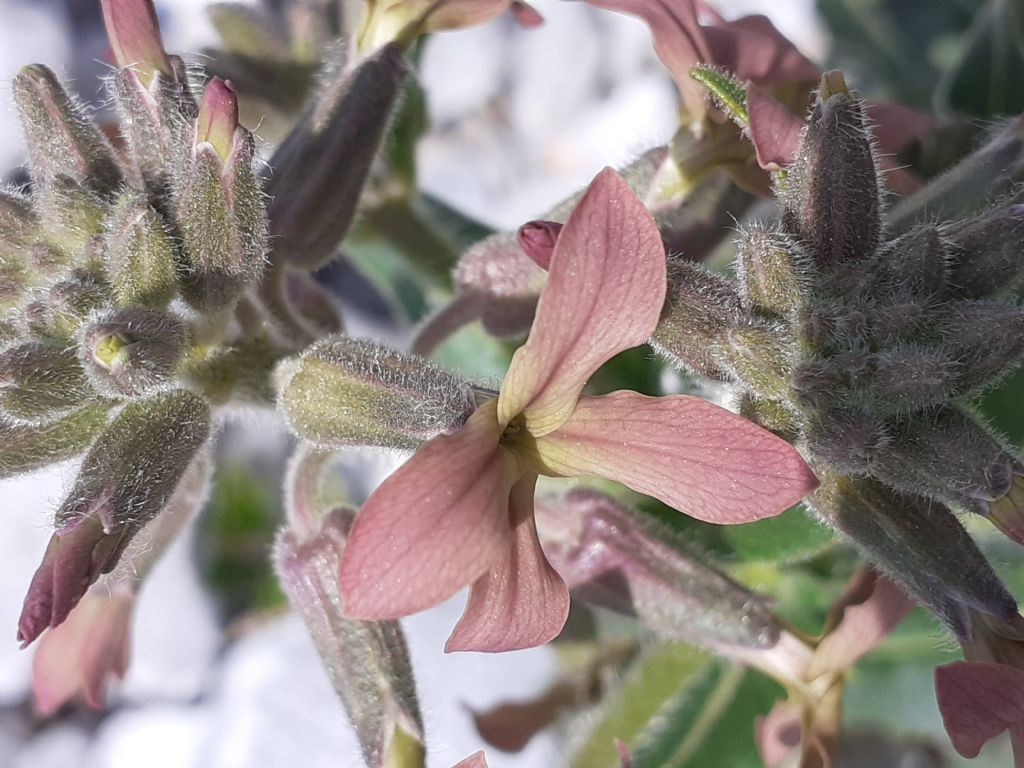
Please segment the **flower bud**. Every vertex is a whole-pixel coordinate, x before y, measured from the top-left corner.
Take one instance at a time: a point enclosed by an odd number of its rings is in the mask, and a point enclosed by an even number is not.
[[[266,248],[267,221],[262,191],[252,169],[254,146],[252,135],[243,129],[235,129],[230,153],[225,161],[212,145],[204,141],[196,145],[193,159],[188,169],[178,181],[176,216],[181,235],[182,252],[187,266],[182,285],[183,295],[192,306],[201,311],[217,311],[227,309],[251,283],[255,282],[263,271]]]
[[[1011,619],[1017,612],[1016,602],[953,514],[941,504],[922,497],[900,494],[873,480],[848,478],[835,474],[818,465],[813,470],[822,482],[818,490],[807,499],[823,519],[850,538],[873,564],[904,587],[914,599],[931,610],[960,639],[971,637],[969,612],[972,608],[1003,621]]]
[[[171,65],[164,50],[155,9],[151,0],[101,0],[104,22],[116,63],[119,68],[133,68],[147,87],[158,72],[168,78],[173,76]]]
[[[25,134],[33,180],[39,187],[46,187],[61,176],[86,187],[89,191],[105,196],[114,192],[121,182],[122,176],[112,148],[106,138],[86,114],[85,110],[64,91],[53,72],[41,65],[31,65],[22,69],[15,77],[11,87],[19,110]]]
[[[32,425],[0,417],[0,479],[36,470],[41,467],[73,457],[84,451],[106,424],[108,407],[104,404],[90,404],[60,419],[44,425]]]
[[[453,279],[461,295],[455,300],[471,305],[479,315],[485,329],[489,334],[502,338],[513,338],[525,335],[530,329],[540,292],[546,281],[546,273],[525,254],[515,234],[499,233],[478,241],[463,253],[455,269]]]
[[[1016,369],[1024,357],[1024,308],[999,303],[964,301],[946,303],[938,314],[937,331],[944,343],[943,349],[957,364],[957,395],[967,395],[993,385],[1003,376]]]
[[[890,429],[890,439],[876,449],[871,466],[871,475],[897,489],[937,499],[948,504],[984,514],[988,513],[989,503],[1007,494],[1011,489],[1014,477],[1021,465],[1007,449],[972,418],[955,406],[943,406],[916,413],[898,421]]]
[[[68,276],[53,283],[48,288],[34,291],[22,308],[21,314],[25,329],[34,336],[56,342],[66,342],[72,338],[89,315],[107,303],[109,287],[85,270],[74,270]]]
[[[33,211],[30,199],[13,190],[0,187],[0,292],[0,302],[11,292],[8,287],[13,282],[18,287],[27,280],[28,276],[24,274],[29,249],[40,236],[37,218]]]
[[[834,469],[848,475],[864,475],[870,471],[871,462],[877,450],[888,438],[887,428],[881,419],[873,413],[851,406],[838,406],[815,415],[806,428],[807,449],[816,459],[826,462]]]
[[[189,339],[188,329],[182,321],[170,313],[138,307],[105,312],[83,328],[79,338],[79,357],[94,389],[109,397],[139,397],[169,385],[185,352]]]
[[[958,363],[942,350],[914,344],[907,344],[890,350],[884,350],[869,358],[869,370],[861,379],[863,390],[879,413],[902,413],[945,402],[956,389]]]
[[[211,145],[222,161],[226,162],[233,146],[235,132],[238,127],[238,105],[236,93],[230,82],[214,77],[209,80],[205,86],[197,120],[196,144],[207,143]]]
[[[695,373],[713,378],[729,380],[731,374],[721,366],[713,351],[718,344],[727,344],[729,329],[742,323],[746,315],[738,292],[731,282],[689,262],[670,261],[668,267],[668,286],[665,305],[659,323],[650,340],[652,347],[671,361]]]
[[[184,390],[176,390],[126,405],[96,440],[83,462],[73,488],[57,512],[54,533],[43,560],[30,585],[19,624],[19,640],[27,646],[45,629],[60,625],[97,577],[112,570],[134,536],[164,509],[194,457],[210,435],[210,408],[199,396]]]
[[[888,243],[881,249],[871,272],[872,280],[871,287],[876,294],[902,294],[922,300],[940,294],[946,286],[948,266],[947,244],[936,226],[931,224],[923,224],[912,229],[902,236]]]
[[[106,212],[103,201],[83,185],[67,177],[61,176],[52,182],[39,187],[36,199],[42,228],[48,245],[60,252],[61,260],[74,265],[85,266],[86,256],[90,255],[90,241],[102,233]]]
[[[773,400],[786,400],[789,394],[789,383],[796,357],[794,345],[783,327],[764,323],[751,322],[736,325],[728,329],[724,338],[714,346],[714,358],[738,380],[760,397]]]
[[[827,291],[831,288],[828,276],[835,268],[864,260],[873,254],[880,241],[881,223],[881,203],[877,169],[862,101],[848,91],[841,72],[834,70],[823,75],[817,99],[795,161],[780,192],[785,210],[782,222],[806,245],[811,261],[819,273],[819,285]]]
[[[743,232],[737,243],[737,270],[744,306],[783,316],[790,314],[799,306],[801,285],[795,262],[808,258],[785,235],[770,231],[759,225]]]
[[[1017,199],[989,210],[983,215],[970,218],[950,229],[947,234],[952,243],[949,271],[949,283],[956,296],[968,299],[1010,294],[1019,286],[1024,270],[1020,257],[1020,244],[1024,237],[1024,203]]]
[[[549,267],[552,254],[563,224],[551,221],[538,220],[529,222],[521,226],[517,232],[517,240],[524,253],[540,267],[546,271]]]
[[[279,404],[295,434],[323,446],[360,445],[410,449],[437,435],[457,431],[476,408],[474,392],[467,383],[413,355],[402,354],[371,342],[343,337],[334,337],[317,342],[297,358],[285,362],[279,369]]]
[[[316,268],[331,259],[354,218],[363,188],[389,124],[393,110],[409,70],[398,45],[387,45],[351,68],[335,63],[322,91],[269,161],[273,171],[268,184],[270,226],[276,257],[306,268]]]
[[[107,227],[106,246],[107,273],[111,282],[116,303],[121,306],[143,305],[158,308],[165,307],[177,293],[176,262],[172,245],[161,218],[142,196],[127,194],[120,197],[113,208]]]
[[[83,402],[94,396],[73,349],[58,344],[43,342],[24,342],[0,351],[0,411],[25,422],[38,424],[58,418],[81,406]]]
[[[663,637],[691,642],[715,649],[737,646],[753,649],[768,648],[777,642],[782,629],[765,604],[756,596],[696,556],[679,537],[652,518],[629,510],[602,493],[581,489],[570,492],[562,501],[537,503],[537,517],[545,554],[576,596],[611,610],[637,617]]]

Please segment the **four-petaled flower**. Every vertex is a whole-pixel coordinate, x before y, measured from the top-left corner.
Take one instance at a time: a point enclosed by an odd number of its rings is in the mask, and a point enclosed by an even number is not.
[[[580,396],[587,379],[615,354],[644,343],[658,323],[666,292],[666,256],[656,224],[639,199],[616,173],[607,169],[597,176],[562,230],[552,255],[549,275],[527,343],[516,351],[498,397],[483,403],[459,432],[430,439],[371,495],[355,521],[339,572],[345,612],[354,617],[376,619],[401,617],[435,605],[467,585],[473,585],[466,610],[445,650],[501,651],[534,646],[552,639],[562,629],[568,609],[567,586],[546,560],[539,544],[533,513],[534,489],[538,476],[596,476],[614,480],[704,521],[738,524],[777,514],[815,488],[816,479],[794,449],[763,429],[700,398],[678,395],[654,398],[623,390],[599,397]]]

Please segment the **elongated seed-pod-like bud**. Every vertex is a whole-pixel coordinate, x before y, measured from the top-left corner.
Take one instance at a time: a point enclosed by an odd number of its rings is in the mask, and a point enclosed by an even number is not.
[[[181,293],[190,304],[200,311],[217,311],[229,307],[262,273],[265,261],[267,222],[259,183],[252,171],[254,148],[252,135],[240,127],[235,131],[232,151],[225,161],[211,144],[203,142],[198,145],[190,169],[179,180],[177,217],[185,265]]]
[[[146,201],[144,197],[127,192],[116,201],[107,224],[105,251],[108,278],[111,282],[115,301],[122,306],[142,305],[157,308],[164,308],[177,293],[176,261],[172,244],[160,216]]]
[[[348,69],[343,62],[336,62],[326,76],[322,90],[269,162],[273,172],[266,190],[272,199],[269,210],[275,259],[282,259],[306,268],[316,268],[331,259],[352,222],[367,178],[388,126],[408,70],[401,47],[390,43]]]
[[[795,161],[780,192],[784,210],[783,222],[804,244],[818,273],[818,283],[821,288],[830,289],[828,274],[837,267],[864,260],[873,254],[880,241],[882,207],[878,177],[871,137],[862,101],[848,91],[841,72],[831,71],[823,75],[821,86]]]
[[[726,371],[760,397],[775,400],[785,400],[789,392],[789,384],[797,355],[795,346],[784,328],[778,325],[762,322],[749,322],[730,327],[723,338],[713,346],[714,357]]]
[[[47,244],[61,250],[66,256],[67,263],[77,266],[84,266],[92,252],[90,241],[102,234],[107,211],[102,200],[83,185],[68,177],[61,176],[48,185],[40,187],[36,196],[41,224]]]
[[[834,406],[814,415],[804,429],[807,449],[815,459],[826,463],[833,469],[848,475],[868,475],[876,450],[886,442],[888,435],[884,420],[874,413],[852,406]]]
[[[906,417],[890,425],[888,441],[874,452],[871,464],[871,475],[899,490],[933,498],[951,505],[983,514],[987,514],[989,503],[1010,492],[1015,473],[1022,465],[1005,446],[966,413],[954,406],[945,406],[922,411]]]
[[[1018,200],[994,207],[981,216],[967,220],[950,228],[947,233],[952,244],[949,268],[949,293],[958,298],[971,299],[1008,294],[1014,291],[1024,275],[1024,203]]]
[[[906,344],[890,350],[885,350],[869,357],[870,369],[858,383],[858,388],[879,414],[904,413],[944,402],[957,390],[958,362],[942,349],[913,344]]]
[[[53,283],[48,288],[32,291],[20,313],[25,329],[34,336],[59,342],[66,342],[74,336],[88,317],[108,302],[109,286],[92,274],[83,270],[74,270],[68,276]]]
[[[24,129],[33,179],[38,186],[44,187],[60,177],[72,179],[99,195],[109,195],[120,185],[122,176],[110,143],[80,105],[67,95],[52,71],[41,65],[32,65],[23,68],[13,80],[12,89]]]
[[[801,284],[800,274],[807,269],[800,270],[797,263],[808,258],[800,247],[784,234],[771,231],[762,226],[756,226],[743,232],[737,243],[737,277],[745,306],[783,316],[795,311],[800,304]]]
[[[1017,368],[1024,359],[1024,307],[992,302],[963,301],[944,304],[936,326],[943,343],[943,348],[950,357],[957,361],[957,395],[967,395],[993,385],[1002,377]]]
[[[166,77],[173,77],[171,64],[163,47],[157,15],[152,0],[101,0],[105,28],[117,66],[121,68],[131,67],[140,75],[147,86],[158,73]]]
[[[17,191],[0,187],[0,263],[5,267],[13,260],[24,263],[29,247],[40,238],[38,219],[33,211],[30,198]]]
[[[140,307],[134,307],[101,314],[84,327],[79,336],[79,357],[93,387],[97,392],[112,397],[139,397],[169,386],[186,350],[189,339],[188,329],[180,319],[167,312]]]
[[[714,353],[714,345],[725,342],[730,329],[742,323],[746,318],[739,292],[730,281],[690,262],[670,261],[668,268],[668,286],[665,305],[657,327],[649,340],[652,347],[670,361],[698,374],[713,378],[727,380],[731,378],[730,372],[721,365]]]
[[[370,341],[338,337],[317,342],[299,356],[282,364],[278,376],[279,403],[294,433],[319,445],[328,446],[360,445],[412,449],[434,436],[459,430],[476,407],[473,390],[467,383],[416,356],[395,351]]]
[[[583,489],[571,491],[563,500],[538,502],[537,520],[546,556],[578,598],[627,615],[636,616],[659,635],[720,650],[724,647],[766,648],[777,642],[782,628],[761,599],[700,558],[682,540],[657,521],[627,508],[602,493]]]
[[[210,436],[211,411],[202,397],[184,390],[176,390],[126,405],[110,423],[89,450],[70,493],[56,513],[54,533],[43,560],[30,585],[19,624],[19,638],[24,645],[32,642],[45,628],[60,625],[98,576],[113,570],[133,536],[162,511],[195,456]]]
[[[938,227],[931,224],[921,224],[881,248],[869,274],[871,278],[870,291],[881,299],[888,295],[901,295],[922,299],[940,294],[946,286],[949,263],[949,243],[945,241]]]
[[[73,348],[58,343],[36,342],[25,342],[0,351],[0,411],[25,422],[38,424],[58,418],[81,406],[84,402],[96,395],[91,389]]]
[[[107,423],[108,405],[96,403],[87,406],[49,424],[39,425],[25,424],[8,419],[0,418],[0,479],[35,470],[46,465],[73,457],[84,451]]]
[[[970,638],[971,628],[968,611],[972,608],[1003,621],[1010,621],[1017,613],[1016,602],[955,516],[941,504],[918,496],[898,493],[873,480],[843,477],[815,464],[814,469],[822,484],[807,500],[825,521],[851,539],[873,564],[907,589],[911,596],[930,610],[960,639]]]

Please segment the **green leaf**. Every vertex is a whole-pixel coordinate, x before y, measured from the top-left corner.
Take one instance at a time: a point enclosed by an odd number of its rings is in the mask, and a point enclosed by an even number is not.
[[[728,526],[723,534],[732,547],[736,558],[745,562],[762,561],[787,563],[806,559],[818,554],[833,543],[834,537],[830,529],[814,520],[801,503],[788,509],[778,516],[747,524]]]

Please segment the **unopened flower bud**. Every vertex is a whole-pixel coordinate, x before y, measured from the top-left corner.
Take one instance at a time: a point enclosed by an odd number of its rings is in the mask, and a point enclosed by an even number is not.
[[[90,240],[102,234],[107,211],[102,200],[85,186],[69,177],[61,176],[50,182],[39,186],[37,198],[41,223],[47,242],[74,257],[70,262],[78,266],[84,266],[82,256],[88,254]]]
[[[912,229],[902,236],[886,244],[880,251],[871,271],[872,288],[876,293],[889,294],[904,294],[921,300],[939,294],[946,287],[948,266],[947,244],[936,226],[932,224],[923,224]]]
[[[400,353],[369,341],[334,336],[315,344],[298,357],[283,363],[279,371],[279,403],[295,433],[319,445],[329,446],[360,445],[410,449],[437,435],[459,430],[476,407],[473,390],[467,383],[416,356]]]
[[[58,418],[81,406],[83,402],[94,396],[73,348],[54,343],[38,342],[25,342],[0,351],[0,411],[27,423],[41,423]]]
[[[56,421],[41,425],[31,425],[9,419],[0,418],[0,479],[32,471],[41,467],[73,457],[84,451],[107,423],[107,406],[103,404],[90,404]]]
[[[830,290],[828,275],[834,268],[867,259],[879,245],[881,226],[881,203],[878,175],[863,103],[848,91],[841,73],[834,71],[825,74],[796,159],[791,167],[781,194],[785,211],[783,223],[802,240],[819,275],[819,285]]]
[[[148,86],[157,72],[169,78],[173,73],[161,39],[158,20],[152,0],[101,0],[105,27],[117,66],[121,68],[133,68]]]
[[[546,273],[525,254],[515,234],[498,233],[476,243],[463,253],[454,272],[454,280],[463,302],[473,302],[486,332],[501,338],[513,338],[524,335],[529,331],[541,290],[546,281]]]
[[[254,146],[252,135],[243,129],[235,129],[231,151],[226,160],[207,142],[198,143],[189,170],[179,179],[177,216],[187,271],[183,278],[182,293],[190,304],[201,311],[217,311],[229,307],[262,273],[265,262],[267,222],[262,191],[252,169]]]
[[[745,306],[784,316],[794,311],[800,303],[800,281],[795,262],[807,258],[796,243],[790,241],[785,235],[757,226],[744,232],[737,243],[738,256],[737,261],[738,278]]]
[[[718,379],[729,379],[730,375],[717,360],[713,351],[716,344],[726,343],[729,330],[743,322],[746,316],[739,293],[731,282],[690,262],[671,261],[668,268],[668,286],[665,305],[658,325],[650,340],[654,349],[671,361],[698,374]]]
[[[137,307],[103,313],[82,329],[79,339],[79,357],[92,385],[97,391],[111,397],[140,397],[166,386],[170,383],[183,356],[189,339],[188,330],[183,322],[173,315],[162,311]]]
[[[806,427],[807,448],[815,458],[825,462],[834,469],[848,475],[863,475],[869,472],[872,460],[877,449],[886,442],[888,433],[882,420],[875,414],[850,406],[833,408],[817,414]]]
[[[115,301],[122,306],[140,305],[161,308],[167,305],[177,292],[176,262],[172,245],[160,216],[141,196],[126,194],[119,199],[114,207],[108,223],[105,248],[108,275],[112,285]]]
[[[72,338],[89,315],[107,303],[109,286],[85,270],[74,270],[68,276],[53,283],[47,288],[34,291],[29,295],[31,299],[24,304],[21,313],[25,329],[34,336],[56,342],[66,342]]]
[[[1024,237],[1024,204],[1018,196],[1014,201],[994,207],[981,216],[973,217],[947,232],[952,244],[949,268],[949,282],[952,290],[958,297],[970,299],[1011,293],[1019,285],[1024,272],[1020,257],[1020,244]]]
[[[793,371],[796,351],[785,329],[779,326],[760,322],[749,322],[736,325],[728,329],[724,338],[714,345],[714,356],[721,366],[760,397],[775,400],[785,400],[789,393],[789,381]]]
[[[6,270],[8,264],[13,261],[20,263],[25,261],[28,249],[40,236],[37,218],[32,209],[31,199],[13,190],[0,187],[0,262]]]
[[[529,222],[521,226],[517,232],[517,240],[524,253],[540,267],[546,271],[549,267],[552,254],[563,224],[551,221],[538,220]]]
[[[991,302],[963,301],[944,304],[939,315],[936,329],[944,342],[943,348],[957,363],[957,395],[967,395],[993,385],[1003,376],[1017,368],[1024,356],[1024,310],[1020,306]]]
[[[225,163],[233,147],[234,134],[238,127],[238,103],[236,94],[230,82],[214,77],[209,80],[204,89],[197,122],[196,143],[209,143]]]
[[[879,569],[904,586],[915,600],[927,607],[961,639],[971,636],[971,625],[968,613],[971,608],[1004,621],[1017,615],[1016,602],[953,514],[941,504],[918,496],[900,494],[873,480],[843,477],[816,465],[815,473],[823,483],[808,500],[823,519],[849,537]]]
[[[956,389],[958,365],[944,350],[913,344],[906,344],[894,349],[882,351],[870,357],[870,369],[860,380],[865,392],[880,413],[901,413],[945,402]]]
[[[737,646],[754,649],[771,647],[779,638],[781,627],[761,599],[697,557],[679,538],[656,521],[625,508],[611,498],[595,491],[576,489],[559,502],[545,502],[537,506],[538,524],[547,558],[578,597],[621,613],[637,616],[660,635],[718,649]]]
[[[11,85],[24,129],[33,179],[37,185],[46,186],[62,176],[84,185],[91,191],[104,196],[112,193],[120,185],[122,177],[112,147],[81,106],[64,91],[53,72],[40,64],[22,68]]]
[[[316,268],[331,259],[354,218],[363,188],[389,124],[393,110],[409,70],[398,45],[387,45],[350,68],[338,62],[320,94],[269,161],[273,172],[266,191],[271,198],[269,213],[275,257],[308,268]]]
[[[889,440],[875,451],[871,467],[872,476],[900,490],[933,498],[972,511],[987,514],[989,503],[1009,493],[1019,463],[1007,449],[974,420],[956,406],[944,406],[919,412],[900,420],[891,427]]]
[[[19,640],[27,646],[45,629],[60,625],[97,577],[114,569],[131,539],[165,507],[196,454],[210,435],[210,408],[201,397],[185,390],[176,390],[126,405],[96,440],[83,462],[73,488],[56,514],[54,533],[43,560],[30,585],[19,624]]]

